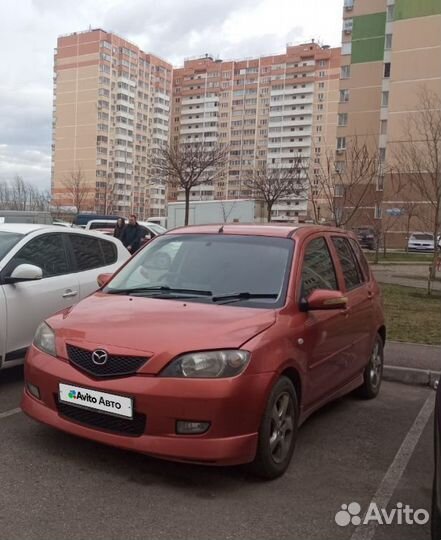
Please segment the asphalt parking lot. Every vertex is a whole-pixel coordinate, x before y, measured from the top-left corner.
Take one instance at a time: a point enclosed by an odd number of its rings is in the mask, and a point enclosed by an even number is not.
[[[323,540],[337,539],[424,540],[430,538],[429,525],[378,525],[373,531],[361,530],[352,525],[338,527],[334,517],[344,503],[358,502],[364,511],[374,497],[394,508],[398,501],[416,508],[430,509],[432,474],[433,389],[384,382],[379,398],[369,402],[350,396],[337,401],[311,417],[302,427],[293,461],[286,475],[270,483],[259,482],[243,468],[212,468],[170,463],[104,446],[70,436],[33,422],[18,411],[22,384],[22,369],[14,369],[0,373],[0,539],[7,539],[147,539],[233,539],[237,538]]]

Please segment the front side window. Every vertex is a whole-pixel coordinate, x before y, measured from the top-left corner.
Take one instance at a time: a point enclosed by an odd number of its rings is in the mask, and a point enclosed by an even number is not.
[[[138,294],[142,296],[159,296],[163,298],[177,298],[187,294],[191,301],[212,302],[218,297],[246,293],[250,295],[249,299],[244,298],[233,304],[257,307],[277,307],[284,304],[290,265],[294,243],[291,239],[284,238],[232,235],[224,235],[220,234],[204,234],[166,235],[158,237],[134,257],[110,283],[105,292],[116,294]],[[251,296],[260,294],[261,298]]]
[[[342,270],[344,278],[346,289],[350,290],[355,288],[362,284],[363,278],[357,262],[347,239],[342,237],[333,237],[332,240],[335,247]]]
[[[0,231],[0,262],[6,254],[23,238],[22,234],[6,232]]]
[[[337,280],[334,265],[328,248],[325,239],[322,237],[312,240],[307,246],[305,252],[302,270],[302,289],[301,296],[306,299],[315,290],[338,290]]]
[[[117,248],[113,242],[105,241],[107,240],[99,240],[104,257],[104,261],[106,265],[111,265],[117,262],[118,256]]]
[[[22,264],[29,264],[34,265],[42,269],[43,273],[43,278],[47,278],[59,275],[68,274],[71,270],[69,266],[65,250],[63,239],[61,234],[44,234],[31,240],[16,254],[8,265],[7,273],[10,274],[18,266]]]

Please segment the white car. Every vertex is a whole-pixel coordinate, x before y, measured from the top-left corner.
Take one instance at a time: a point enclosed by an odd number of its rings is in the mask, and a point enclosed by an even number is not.
[[[96,220],[92,220],[87,223],[85,227],[86,230],[92,230],[109,235],[113,234],[114,228],[118,220],[110,220],[98,219]],[[138,224],[146,230],[148,235],[151,237],[157,236],[166,232],[166,229],[160,225],[146,221],[138,221]]]
[[[0,228],[0,369],[10,367],[22,363],[27,349],[40,322],[55,312],[71,306],[86,297],[97,289],[97,278],[100,273],[113,273],[131,256],[119,240],[78,229],[61,227],[50,225],[26,224],[2,224]]]
[[[431,233],[423,233],[417,232],[411,234],[408,241],[408,251],[424,251],[429,252],[434,250],[434,235]],[[441,248],[441,238],[438,238],[438,248]]]

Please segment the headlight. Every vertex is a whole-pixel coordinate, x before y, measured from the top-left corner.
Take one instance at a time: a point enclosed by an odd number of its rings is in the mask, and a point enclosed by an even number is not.
[[[34,338],[33,344],[42,351],[47,353],[53,356],[56,356],[55,333],[52,329],[47,323],[43,322],[39,326],[36,331]]]
[[[232,377],[242,372],[248,364],[250,357],[250,353],[242,350],[220,350],[218,351],[208,351],[184,354],[173,361],[159,374],[163,377],[205,378],[219,378]]]

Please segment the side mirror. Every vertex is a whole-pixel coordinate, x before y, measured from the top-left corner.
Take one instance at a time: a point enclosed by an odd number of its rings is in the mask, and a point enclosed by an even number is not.
[[[103,274],[99,274],[97,278],[97,283],[100,288],[105,286],[111,279],[113,276],[113,274],[109,273],[101,273]]]
[[[41,268],[37,266],[29,264],[19,264],[13,271],[10,276],[4,278],[5,283],[15,283],[27,281],[32,281],[41,280],[43,276],[43,272]]]
[[[307,299],[302,302],[301,306],[303,311],[328,310],[343,309],[347,308],[348,299],[339,291],[318,289],[312,292]]]

